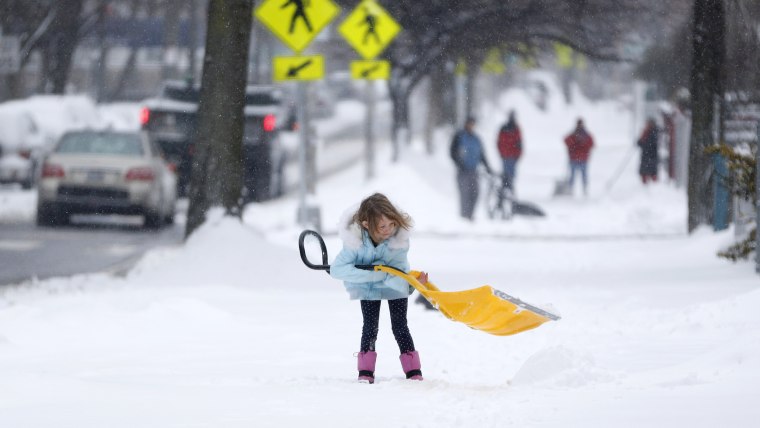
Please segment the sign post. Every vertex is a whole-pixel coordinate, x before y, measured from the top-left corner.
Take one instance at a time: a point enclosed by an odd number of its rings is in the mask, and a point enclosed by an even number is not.
[[[346,18],[338,29],[341,34],[352,47],[363,57],[365,61],[352,61],[351,66],[352,78],[365,81],[365,99],[366,109],[365,132],[365,148],[366,176],[368,180],[374,177],[374,141],[373,124],[375,105],[374,80],[389,80],[391,67],[389,61],[379,61],[375,59],[397,35],[401,28],[386,10],[373,0],[363,0]]]
[[[299,202],[296,215],[297,221],[301,226],[314,228],[319,231],[321,222],[319,207],[311,201],[307,201],[308,185],[317,179],[308,171],[316,171],[315,158],[310,135],[307,88],[308,81],[323,79],[324,73],[324,59],[321,55],[301,56],[300,54],[313,40],[339,13],[339,8],[330,0],[265,0],[255,9],[254,14],[263,24],[297,55],[289,57],[274,57],[273,62],[273,80],[278,81],[296,81],[297,114],[299,125],[299,166],[301,178],[299,185]]]

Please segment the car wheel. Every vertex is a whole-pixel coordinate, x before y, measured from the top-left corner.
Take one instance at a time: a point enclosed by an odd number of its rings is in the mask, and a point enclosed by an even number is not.
[[[37,210],[36,222],[38,226],[59,226],[69,224],[69,216],[58,207],[51,204],[39,204]]]
[[[36,215],[36,224],[39,226],[50,226],[52,222],[50,214],[49,209],[42,205],[38,205]]]
[[[152,230],[158,229],[162,227],[164,218],[159,214],[148,211],[146,211],[144,215],[144,227],[147,229],[154,229]]]

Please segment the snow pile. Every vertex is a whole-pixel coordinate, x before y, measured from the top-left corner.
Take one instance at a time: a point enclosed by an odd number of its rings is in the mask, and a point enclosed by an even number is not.
[[[128,279],[143,284],[152,286],[206,284],[220,284],[261,289],[299,288],[300,272],[303,266],[300,260],[292,257],[292,251],[283,248],[273,247],[267,243],[263,235],[255,229],[232,218],[224,217],[222,209],[210,212],[206,223],[182,247],[156,250],[149,253],[129,272]],[[282,272],[278,275],[271,277],[266,273],[267,281],[256,280],[265,270],[275,266]],[[190,265],[194,269],[187,269]]]
[[[716,250],[730,241],[732,233],[701,230],[690,236],[685,234],[685,196],[665,182],[644,188],[637,180],[635,159],[627,163],[611,190],[605,186],[629,151],[631,141],[624,126],[631,118],[613,103],[564,105],[551,98],[546,113],[535,109],[521,91],[508,91],[497,103],[483,108],[478,130],[489,148],[501,119],[514,107],[526,133],[526,157],[518,168],[518,196],[542,206],[548,217],[491,221],[480,206],[475,223],[460,220],[447,141],[440,141],[433,158],[420,154],[420,142],[405,150],[404,161],[391,165],[387,146],[378,150],[378,177],[366,181],[361,163],[318,183],[312,201],[320,207],[328,252],[333,258],[340,248],[334,225],[343,210],[374,191],[382,191],[412,215],[417,225],[409,255],[413,268],[429,271],[431,280],[443,290],[461,290],[487,284],[538,306],[555,306],[564,318],[514,336],[498,337],[478,332],[410,302],[408,323],[421,357],[425,382],[404,380],[386,309],[381,313],[375,386],[355,382],[361,323],[359,304],[349,301],[340,283],[301,264],[297,247],[296,196],[246,207],[242,224],[215,212],[184,246],[150,251],[125,278],[89,274],[0,289],[0,426],[69,427],[94,426],[127,427],[141,426],[290,427],[304,426],[531,427],[645,426],[662,427],[751,426],[760,415],[760,318],[758,280],[751,263],[731,264],[714,256]],[[590,196],[554,199],[550,188],[565,166],[561,137],[582,113],[599,144],[592,158]],[[6,204],[29,203],[15,198]]]
[[[534,386],[544,388],[555,386],[571,388],[584,386],[589,384],[614,380],[613,376],[596,366],[593,357],[589,354],[579,354],[575,351],[561,346],[555,346],[540,350],[529,357],[513,378],[511,384],[517,386]]]
[[[29,222],[34,218],[36,211],[37,195],[36,190],[28,191],[8,192],[4,191],[0,192],[0,222],[7,223],[16,223]]]
[[[91,98],[83,95],[67,95],[63,96],[45,95],[38,95],[25,99],[0,103],[0,144],[6,150],[48,148],[66,131],[85,128],[95,128],[110,127],[120,129],[136,129],[139,125],[138,117],[139,107],[134,104],[97,105]]]

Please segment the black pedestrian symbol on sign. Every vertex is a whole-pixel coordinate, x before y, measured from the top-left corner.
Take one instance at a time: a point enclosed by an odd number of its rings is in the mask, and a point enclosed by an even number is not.
[[[310,58],[309,60],[307,60],[303,63],[299,65],[289,67],[287,74],[288,77],[295,78],[299,72],[308,66],[313,62]]]
[[[358,26],[366,25],[367,29],[364,35],[362,43],[364,45],[366,45],[368,41],[370,36],[373,36],[377,44],[381,44],[381,41],[376,29],[378,16],[371,11],[370,7],[365,7],[365,13],[366,15],[363,21]]]
[[[289,30],[289,34],[293,34],[295,29],[296,20],[300,17],[306,26],[309,32],[313,32],[311,24],[305,12],[305,8],[310,5],[310,0],[289,0],[281,6],[281,10],[287,7],[292,3],[295,7],[291,20]]]

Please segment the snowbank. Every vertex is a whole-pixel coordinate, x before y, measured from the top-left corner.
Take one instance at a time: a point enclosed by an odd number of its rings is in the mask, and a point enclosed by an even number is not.
[[[357,302],[349,301],[340,283],[302,265],[297,251],[296,196],[246,207],[242,224],[215,212],[184,246],[150,251],[126,277],[80,275],[0,290],[0,426],[70,427],[93,426],[128,427],[140,426],[291,427],[301,426],[534,427],[642,426],[675,427],[752,426],[760,415],[760,320],[758,280],[751,263],[730,264],[714,254],[731,239],[730,232],[715,234],[705,229],[686,235],[685,195],[664,182],[645,188],[637,181],[635,161],[624,163],[631,143],[624,127],[631,117],[614,103],[565,105],[551,101],[546,113],[533,108],[521,91],[510,91],[484,109],[478,130],[488,144],[507,110],[515,107],[526,133],[526,156],[518,170],[518,197],[540,204],[548,214],[544,219],[487,220],[481,206],[474,223],[459,220],[453,173],[443,142],[434,157],[422,156],[419,141],[405,152],[403,162],[390,165],[387,147],[379,150],[377,178],[367,181],[361,163],[319,183],[313,201],[320,206],[329,254],[334,256],[340,248],[334,226],[342,210],[374,191],[382,191],[412,215],[417,225],[409,256],[413,267],[429,271],[431,280],[443,290],[459,290],[487,284],[539,306],[550,304],[562,312],[563,319],[511,337],[494,337],[453,322],[417,304],[409,304],[409,325],[422,360],[424,382],[404,380],[386,310],[381,312],[376,385],[355,382],[361,315]],[[559,139],[582,114],[599,142],[591,163],[592,188],[589,197],[553,198],[550,185],[562,173],[565,158]],[[620,165],[625,167],[613,187],[605,186]]]
[[[68,95],[62,96],[38,95],[25,99],[0,103],[0,144],[6,150],[47,148],[52,144],[66,131],[76,129],[110,127],[122,129],[139,127],[138,114],[138,107],[134,104],[97,105],[91,98],[83,95]]]

